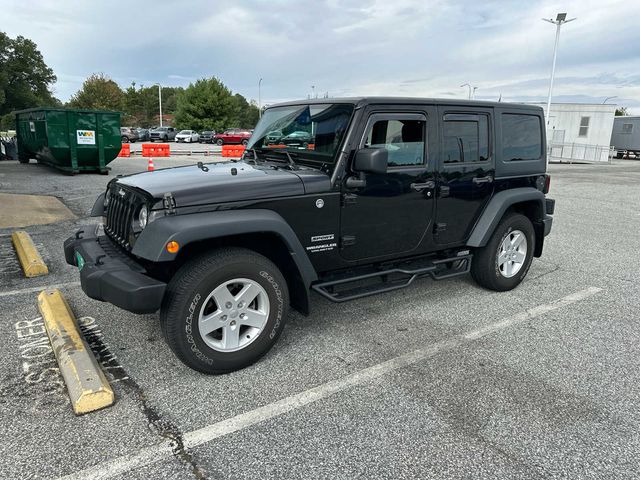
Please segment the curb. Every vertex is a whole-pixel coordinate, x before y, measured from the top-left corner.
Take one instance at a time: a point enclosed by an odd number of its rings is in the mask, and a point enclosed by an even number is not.
[[[79,330],[75,317],[62,293],[57,289],[41,291],[38,297],[38,306],[43,318],[46,329],[62,375],[64,379],[75,414],[79,415],[107,407],[113,404],[115,399],[113,391],[98,363]]]
[[[13,244],[17,254],[20,263],[26,277],[33,277],[45,275],[49,273],[48,268],[37,250],[29,234],[25,231],[14,231],[11,236]]]

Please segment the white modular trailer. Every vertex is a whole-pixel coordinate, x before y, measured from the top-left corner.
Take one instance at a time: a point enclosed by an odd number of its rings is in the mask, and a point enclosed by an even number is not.
[[[548,119],[547,132],[548,155],[551,161],[565,161],[608,162],[610,155],[610,142],[615,113],[616,105],[608,104],[552,103]],[[546,109],[546,102],[537,104]]]
[[[617,116],[614,120],[613,130],[610,143],[613,149],[615,149],[617,158],[621,158],[626,154],[633,154],[637,157],[640,153],[640,116]]]

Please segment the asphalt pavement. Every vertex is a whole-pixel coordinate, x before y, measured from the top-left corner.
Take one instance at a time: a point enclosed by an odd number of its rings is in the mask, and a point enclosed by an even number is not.
[[[551,165],[551,196],[557,200],[554,225],[542,258],[535,259],[526,280],[515,291],[499,293],[482,290],[467,277],[435,282],[427,278],[399,291],[335,305],[314,294],[309,317],[292,312],[282,337],[270,353],[254,366],[223,376],[206,376],[181,365],[163,341],[157,315],[135,315],[86,297],[79,287],[77,271],[65,263],[61,243],[79,227],[95,220],[87,217],[94,200],[113,176],[146,170],[147,159],[136,157],[115,159],[109,176],[90,174],[66,176],[41,165],[0,162],[0,192],[56,195],[78,218],[27,229],[50,269],[49,276],[24,279],[12,250],[9,229],[0,229],[0,371],[0,478],[157,478],[161,479],[372,478],[539,478],[632,479],[640,475],[640,161],[616,161],[611,165]],[[39,289],[56,285],[64,293],[114,388],[117,402],[110,408],[78,417],[74,416],[38,311],[36,299]],[[196,153],[154,160],[156,168],[222,159]]]

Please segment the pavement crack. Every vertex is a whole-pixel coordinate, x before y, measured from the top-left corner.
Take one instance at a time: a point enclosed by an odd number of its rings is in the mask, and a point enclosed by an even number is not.
[[[84,336],[91,349],[98,359],[104,370],[107,369],[113,379],[134,397],[147,420],[149,429],[164,439],[169,441],[173,456],[188,467],[196,480],[207,480],[204,470],[195,462],[194,455],[184,446],[183,434],[177,426],[163,417],[157,408],[151,404],[145,392],[139,384],[131,377],[127,373],[117,360],[116,356],[110,352],[109,347],[103,340],[103,334],[94,323],[88,324],[83,320],[89,317],[82,317],[79,323]]]

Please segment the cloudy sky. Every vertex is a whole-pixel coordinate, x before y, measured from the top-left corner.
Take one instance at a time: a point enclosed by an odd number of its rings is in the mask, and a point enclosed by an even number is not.
[[[197,78],[217,76],[234,91],[253,99],[258,99],[258,79],[262,78],[262,104],[307,97],[313,92],[335,96],[364,95],[391,95],[466,98],[467,90],[459,85],[469,83],[478,87],[476,98],[509,101],[546,100],[556,27],[541,20],[562,11],[578,19],[562,28],[553,100],[600,103],[607,97],[617,96],[608,102],[626,106],[634,113],[640,113],[640,0],[493,1],[389,0],[341,0],[125,1],[0,0],[0,29],[11,36],[22,35],[34,40],[58,78],[54,94],[66,101],[92,72],[104,72],[125,88],[129,83],[186,86]]]

